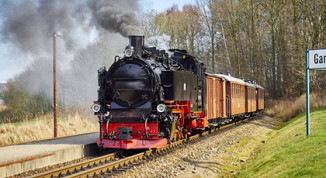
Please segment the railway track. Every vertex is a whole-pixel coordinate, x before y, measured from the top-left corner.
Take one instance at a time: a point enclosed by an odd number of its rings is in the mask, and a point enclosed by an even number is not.
[[[121,158],[122,152],[113,153],[96,158],[64,167],[52,170],[42,173],[31,176],[29,177],[45,177],[43,178],[52,177],[90,177],[107,175],[111,175],[122,170],[132,166],[140,164],[144,161],[149,160],[162,155],[166,154],[171,151],[179,147],[188,143],[191,143],[207,136],[208,135],[216,133],[221,130],[234,126],[233,121],[232,123],[210,130],[190,137],[186,139],[180,140],[167,145],[167,146],[162,148],[152,149],[136,154],[127,157]],[[244,119],[239,122],[247,121],[249,119]]]

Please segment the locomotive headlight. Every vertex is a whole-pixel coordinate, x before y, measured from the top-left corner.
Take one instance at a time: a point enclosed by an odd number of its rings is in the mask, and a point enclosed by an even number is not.
[[[93,104],[91,108],[93,112],[99,112],[101,107],[99,104]]]
[[[162,113],[163,112],[165,111],[166,107],[166,105],[164,104],[159,104],[157,107],[157,111]]]
[[[131,57],[133,55],[134,49],[133,51],[133,46],[128,46],[125,48],[124,55],[127,57]]]

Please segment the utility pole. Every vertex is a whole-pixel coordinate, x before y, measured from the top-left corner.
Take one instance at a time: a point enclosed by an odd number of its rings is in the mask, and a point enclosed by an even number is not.
[[[58,136],[57,133],[57,78],[56,57],[56,37],[59,36],[59,37],[62,35],[58,35],[57,32],[54,31],[52,35],[53,37],[53,83],[54,97],[53,108],[54,126],[54,137],[56,138]]]
[[[57,33],[55,32],[53,32],[53,81],[54,99],[53,108],[54,124],[54,136],[56,139],[57,135],[57,89],[56,82],[57,84],[56,67],[56,41]]]

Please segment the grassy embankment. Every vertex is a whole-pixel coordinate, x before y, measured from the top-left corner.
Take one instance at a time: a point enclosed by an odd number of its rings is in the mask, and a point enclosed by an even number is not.
[[[47,115],[40,118],[30,121],[15,123],[0,124],[0,146],[33,141],[45,139],[53,138],[53,120],[52,115]],[[71,114],[67,116],[58,118],[58,137],[73,135],[98,131],[98,124],[96,118],[85,115],[82,116],[76,113],[77,114]]]
[[[326,130],[325,132],[326,124],[326,109],[320,109],[313,109],[311,113],[311,136],[306,136],[305,126],[306,120],[304,112],[287,122],[281,129],[276,131],[255,156],[240,171],[237,177],[299,177],[303,176],[308,177],[322,177],[326,175]]]

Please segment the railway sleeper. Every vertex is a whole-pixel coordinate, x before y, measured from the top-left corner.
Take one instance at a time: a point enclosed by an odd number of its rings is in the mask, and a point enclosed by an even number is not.
[[[92,164],[88,164],[86,168],[82,166],[74,168],[73,171],[69,170],[66,171],[65,174],[61,173],[58,174],[58,177],[66,176],[71,177],[80,177],[84,176],[82,172],[85,171],[87,176],[105,176],[110,175],[113,173],[121,172],[138,165],[142,164],[146,161],[152,160],[165,155],[175,150],[176,149],[184,147],[188,144],[192,144],[200,140],[208,138],[215,135],[218,131],[222,129],[226,129],[232,127],[232,125],[222,126],[220,124],[217,126],[213,126],[210,130],[197,135],[192,136],[187,138],[170,144],[163,148],[159,148],[150,150],[145,152],[136,154],[132,156],[126,157],[121,153],[116,153],[113,157],[102,159],[97,160]],[[247,120],[246,118],[240,118],[236,121],[241,121],[243,122]]]

